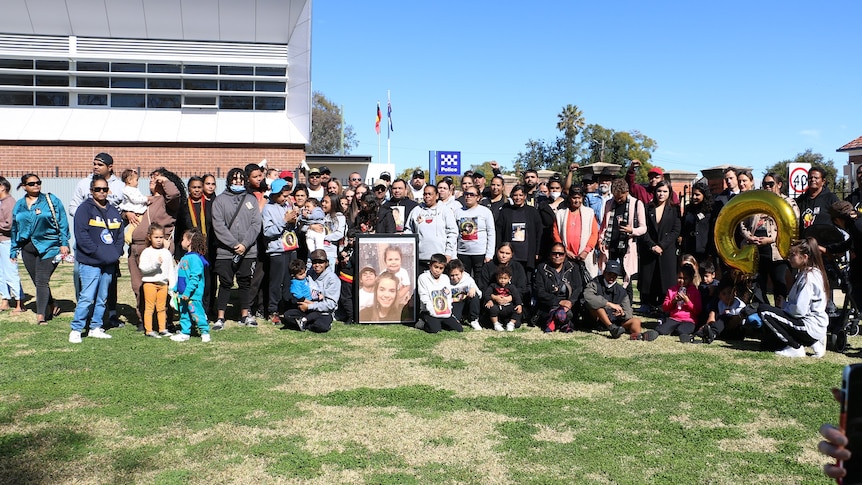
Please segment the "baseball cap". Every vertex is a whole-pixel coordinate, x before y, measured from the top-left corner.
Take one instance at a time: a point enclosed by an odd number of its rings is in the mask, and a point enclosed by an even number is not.
[[[310,175],[320,175],[321,173],[319,169],[317,168],[313,168],[307,173]]]
[[[615,260],[609,260],[606,264],[604,271],[606,273],[613,273],[617,275],[621,275],[622,271],[621,266],[619,262]]]
[[[415,170],[412,175],[412,178],[416,178],[423,179],[425,178],[425,175],[423,171],[421,170]]]
[[[293,171],[284,170],[279,173],[279,178],[284,179],[293,179]]]
[[[328,261],[328,258],[326,252],[322,249],[316,249],[309,254],[309,258],[311,261],[320,260],[324,260]]]
[[[655,166],[648,171],[648,175],[650,175],[655,174],[660,176],[664,176],[664,173],[661,167]]]
[[[331,170],[326,166],[321,166],[319,169],[320,173],[323,174],[331,175]]]
[[[379,178],[384,180],[391,181],[391,175],[389,172],[385,171],[380,174]]]
[[[485,178],[484,172],[476,170],[478,171],[473,172],[473,177],[476,178]]]
[[[284,190],[289,187],[287,182],[281,178],[280,178],[273,181],[270,185],[271,193],[276,194]]]
[[[112,156],[107,153],[102,152],[98,154],[94,157],[94,161],[97,160],[103,163],[108,166],[112,166],[114,162]]]

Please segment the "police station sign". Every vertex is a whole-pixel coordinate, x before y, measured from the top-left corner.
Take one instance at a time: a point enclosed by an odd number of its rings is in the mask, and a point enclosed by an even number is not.
[[[461,171],[460,167],[461,161],[461,152],[455,151],[436,151],[436,171],[438,175],[460,175]]]

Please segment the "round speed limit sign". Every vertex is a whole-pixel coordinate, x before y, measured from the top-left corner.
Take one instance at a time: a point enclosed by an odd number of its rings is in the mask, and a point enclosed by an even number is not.
[[[789,184],[790,194],[797,195],[804,193],[806,191],[808,184],[808,173],[810,166],[805,166],[806,164],[801,164],[790,168],[789,169]]]

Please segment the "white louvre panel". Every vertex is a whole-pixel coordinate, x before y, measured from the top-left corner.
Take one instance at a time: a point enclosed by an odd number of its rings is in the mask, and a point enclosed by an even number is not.
[[[0,53],[6,57],[37,57],[41,58],[56,57],[68,58],[69,54],[69,37],[65,36],[18,35],[10,34],[0,34]]]
[[[210,42],[123,39],[87,38],[77,37],[77,58],[107,59],[192,61],[224,64],[228,62],[241,64],[287,66],[287,45]]]

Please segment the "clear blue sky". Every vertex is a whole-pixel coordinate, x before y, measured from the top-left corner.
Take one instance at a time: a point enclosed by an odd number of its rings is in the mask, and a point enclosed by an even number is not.
[[[319,0],[313,3],[312,56],[312,87],[345,108],[346,122],[353,126],[360,144],[352,153],[378,156],[378,139],[373,127],[377,101],[383,112],[380,161],[386,162],[386,94],[391,89],[394,131],[391,136],[392,160],[398,171],[417,165],[427,166],[428,150],[459,150],[466,166],[494,159],[508,167],[529,138],[552,140],[558,135],[556,116],[567,103],[579,105],[587,121],[620,131],[639,130],[659,143],[652,162],[666,169],[696,170],[724,163],[754,167],[758,179],[764,167],[810,148],[841,166],[847,163],[847,155],[834,150],[862,134],[862,44],[859,37],[862,1],[589,2],[540,0],[532,2],[451,1],[421,2],[384,0],[361,2]]]

